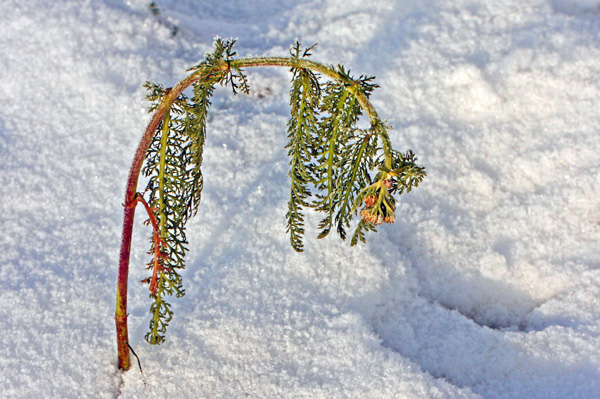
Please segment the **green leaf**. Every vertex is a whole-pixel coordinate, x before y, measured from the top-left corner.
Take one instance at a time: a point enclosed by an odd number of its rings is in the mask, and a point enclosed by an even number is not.
[[[302,208],[309,206],[307,199],[311,194],[308,185],[313,183],[314,167],[311,162],[315,150],[313,142],[317,133],[317,111],[320,101],[321,89],[317,77],[309,70],[298,68],[293,70],[294,75],[292,88],[290,92],[291,118],[288,124],[288,143],[285,147],[288,151],[290,170],[288,174],[291,183],[290,198],[288,202],[287,223],[287,230],[290,234],[290,240],[293,248],[300,253],[303,249],[304,219]]]
[[[356,212],[352,210],[352,206],[355,202],[357,196],[363,188],[371,184],[370,170],[376,150],[377,138],[371,131],[355,130],[356,135],[348,140],[345,144],[341,158],[342,158],[337,185],[340,199],[338,207],[338,211],[335,219],[338,233],[342,239],[346,239],[346,234],[345,230],[350,226],[350,222]]]
[[[183,95],[178,97],[158,128],[146,155],[146,162],[143,171],[148,178],[149,205],[156,210],[155,215],[159,224],[159,234],[162,241],[160,251],[164,253],[158,261],[161,269],[157,273],[157,291],[150,294],[154,301],[150,310],[152,316],[149,333],[145,338],[151,343],[160,343],[164,339],[160,338],[172,317],[169,305],[164,299],[166,295],[180,297],[184,295],[181,277],[177,270],[185,268],[185,255],[188,249],[185,231],[185,224],[190,216],[196,213],[200,199],[203,182],[201,170],[202,154],[205,138],[206,112],[210,104],[209,99],[213,87],[205,83],[201,89],[197,89],[192,100]],[[161,102],[168,91],[158,85],[146,84],[150,92],[149,98],[155,102],[152,108],[156,108],[156,104]],[[156,243],[152,241],[150,252],[154,257]],[[149,264],[153,269],[155,263],[153,258]]]
[[[337,82],[329,82],[325,90],[325,96],[321,105],[321,111],[327,115],[321,119],[318,125],[318,133],[316,149],[317,155],[315,171],[316,175],[317,200],[312,205],[316,210],[326,214],[319,225],[321,231],[318,237],[323,238],[330,232],[333,224],[335,211],[343,197],[343,188],[338,185],[342,182],[339,178],[343,163],[342,148],[351,139],[355,125],[361,113],[361,108],[355,93],[350,86]]]

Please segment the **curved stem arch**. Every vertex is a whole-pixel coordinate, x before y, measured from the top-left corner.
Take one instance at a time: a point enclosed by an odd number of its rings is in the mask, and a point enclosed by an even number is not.
[[[295,70],[309,70],[341,83],[349,92],[353,93],[361,109],[369,118],[371,128],[359,144],[362,154],[373,134],[381,140],[386,174],[377,184],[373,184],[363,193],[359,194],[358,199],[368,204],[372,197],[379,195],[378,204],[386,200],[387,191],[385,182],[394,177],[395,157],[386,128],[368,98],[359,81],[352,79],[338,67],[330,66],[299,57],[253,57],[234,59],[219,59],[199,64],[192,73],[166,92],[161,102],[156,108],[138,146],[129,172],[125,195],[123,227],[119,263],[115,318],[117,333],[118,367],[124,371],[131,367],[129,352],[127,321],[127,295],[129,264],[136,202],[138,182],[146,154],[159,127],[176,101],[190,86],[211,80],[215,81],[215,76],[224,76],[235,70],[239,71],[243,68],[266,67],[286,67]],[[347,197],[344,203],[348,203]],[[365,216],[361,213],[365,221]]]

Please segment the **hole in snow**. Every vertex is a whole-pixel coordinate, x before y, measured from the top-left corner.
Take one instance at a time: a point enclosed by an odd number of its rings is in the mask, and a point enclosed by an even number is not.
[[[528,330],[528,317],[532,311],[560,291],[559,283],[541,275],[534,265],[514,265],[510,249],[511,242],[499,240],[490,251],[480,256],[476,265],[446,265],[429,262],[416,266],[415,272],[417,276],[419,294],[432,303],[436,303],[446,309],[455,311],[480,326],[495,329]]]
[[[564,290],[564,282],[560,275],[553,272],[553,268],[543,261],[524,260],[520,255],[522,243],[510,237],[498,236],[486,244],[483,252],[479,252],[476,245],[474,249],[449,243],[447,247],[442,247],[435,256],[424,252],[414,254],[412,266],[406,269],[408,273],[413,274],[412,279],[416,285],[415,292],[430,302],[456,312],[480,326],[498,330],[506,329],[518,331],[531,329],[527,322],[532,311],[556,295]]]
[[[527,330],[527,316],[544,301],[537,301],[527,293],[509,283],[482,278],[472,279],[464,276],[454,275],[452,283],[446,286],[436,287],[422,294],[431,302],[436,303],[448,310],[456,312],[480,326],[494,329]]]

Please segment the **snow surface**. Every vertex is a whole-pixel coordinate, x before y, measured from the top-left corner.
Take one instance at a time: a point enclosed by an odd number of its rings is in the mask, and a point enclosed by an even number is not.
[[[148,1],[4,0],[0,2],[0,299],[0,396],[12,398],[600,398],[600,112],[600,0],[423,0],[157,1],[159,15],[149,12]],[[288,184],[285,150],[289,76],[287,70],[250,71],[251,97],[233,96],[226,90],[217,91],[212,110],[204,168],[206,183],[201,211],[189,227],[191,253],[184,276],[187,296],[174,302],[175,316],[163,346],[150,346],[142,340],[148,325],[147,288],[135,282],[144,278],[148,232],[139,213],[134,238],[129,302],[131,343],[144,364],[144,376],[135,368],[123,375],[117,371],[113,314],[124,187],[128,166],[148,118],[142,85],[147,79],[173,85],[210,48],[215,36],[238,37],[239,54],[285,55],[296,38],[307,45],[319,42],[314,59],[348,66],[356,74],[375,74],[381,87],[372,98],[377,109],[395,128],[392,137],[396,149],[413,149],[429,174],[423,185],[402,199],[395,225],[385,227],[356,249],[334,237],[316,241],[316,217],[311,215],[304,254],[294,253],[284,232]]]

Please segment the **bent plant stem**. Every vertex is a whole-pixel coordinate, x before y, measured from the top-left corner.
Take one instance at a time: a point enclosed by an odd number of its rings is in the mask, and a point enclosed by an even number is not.
[[[142,166],[153,137],[161,123],[178,97],[189,87],[196,82],[212,78],[219,74],[225,74],[233,69],[274,66],[307,69],[324,75],[333,80],[342,82],[354,93],[361,107],[368,116],[372,129],[369,135],[377,134],[382,140],[386,167],[391,168],[392,160],[392,153],[390,140],[381,120],[365,94],[361,91],[359,82],[352,79],[329,66],[305,59],[290,57],[251,57],[227,61],[223,60],[218,62],[211,66],[202,67],[188,76],[168,91],[163,100],[154,113],[142,137],[137,149],[129,172],[125,196],[123,226],[118,275],[115,318],[117,334],[118,368],[127,371],[131,365],[128,342],[127,313],[127,297],[129,265],[135,209],[138,202],[142,202],[146,207],[149,215],[153,218],[152,212],[137,192],[137,186]],[[159,270],[155,265],[153,281]],[[160,250],[161,245],[155,245],[156,250]]]

